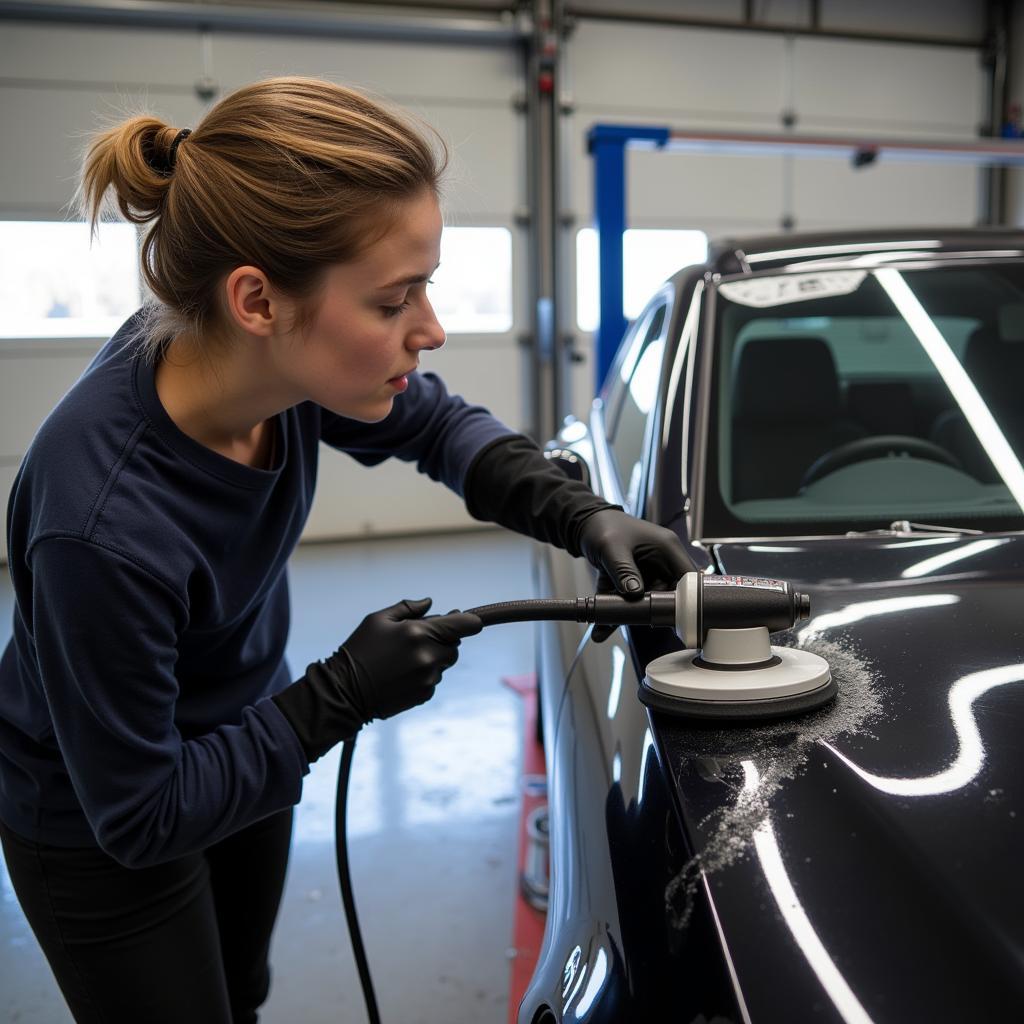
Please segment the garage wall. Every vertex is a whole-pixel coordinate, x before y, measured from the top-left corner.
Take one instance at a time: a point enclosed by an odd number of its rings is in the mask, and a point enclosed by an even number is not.
[[[313,74],[363,88],[402,105],[435,126],[451,148],[452,158],[444,203],[447,223],[463,226],[505,226],[512,230],[515,259],[522,260],[524,247],[513,214],[525,202],[524,125],[512,99],[522,89],[520,60],[511,48],[268,37],[241,34],[3,22],[0,41],[0,219],[63,219],[76,183],[79,151],[100,118],[117,121],[141,106],[179,126],[195,125],[206,108],[195,94],[195,82],[209,75],[224,92],[258,78],[279,74]],[[317,496],[304,539],[457,527],[472,523],[459,500],[403,464],[387,464],[370,471],[325,447]],[[0,492],[5,499],[27,446],[42,419],[84,369],[102,341],[76,339],[21,341],[0,339]],[[521,428],[526,361],[514,330],[502,335],[453,335],[442,352],[430,354],[423,365],[444,375],[450,389],[485,405],[516,430]],[[523,266],[514,266],[515,326],[524,322]]]
[[[586,152],[585,133],[596,122],[669,125],[680,128],[780,132],[786,110],[794,113],[794,131],[976,139],[985,104],[985,80],[977,51],[947,47],[865,42],[604,21],[580,17],[567,49],[567,84],[573,103],[566,119],[566,202],[575,219],[564,240],[565,253],[574,259],[576,230],[592,223],[592,162]],[[787,219],[796,231],[868,226],[971,225],[977,222],[980,191],[979,171],[969,166],[886,162],[855,171],[846,161],[818,158],[688,155],[640,151],[627,155],[628,224],[633,227],[699,229],[711,235],[779,232]],[[579,333],[576,347],[589,356],[575,371],[575,405],[579,416],[592,392],[591,335]],[[876,4],[876,21],[862,16],[852,28],[882,31],[934,31],[922,4],[907,4],[918,9],[912,24],[887,25]],[[966,31],[966,5],[938,4],[937,28]],[[805,4],[771,5],[777,17],[807,20]],[[717,17],[730,17],[722,4]],[[644,8],[666,7],[649,1]]]
[[[178,125],[194,125],[204,112],[194,84],[208,75],[224,90],[277,72],[322,75],[372,90],[406,106],[437,126],[452,147],[446,215],[452,225],[505,225],[513,231],[515,326],[507,335],[456,336],[429,360],[453,388],[488,406],[515,429],[524,426],[525,357],[515,338],[527,326],[525,238],[513,217],[526,203],[524,122],[513,103],[522,86],[519,58],[511,49],[436,44],[265,37],[230,33],[5,22],[0,42],[0,218],[61,218],[76,182],[78,152],[99,117],[118,120],[128,105],[143,105]],[[975,138],[984,105],[983,74],[977,51],[606,21],[579,16],[565,47],[564,215],[565,301],[575,310],[575,232],[592,221],[591,164],[583,140],[590,125],[601,120],[778,132],[784,110],[794,112],[796,129]],[[697,228],[713,235],[778,230],[787,215],[796,230],[867,225],[971,224],[978,214],[979,173],[968,167],[885,163],[855,172],[844,162],[815,159],[691,156],[639,153],[630,155],[630,222],[633,226]],[[325,452],[318,495],[306,539],[457,527],[470,523],[459,501],[402,464],[366,470],[337,453]],[[100,343],[72,339],[0,343],[0,497],[6,496],[25,449],[41,419],[82,371]],[[952,39],[978,38],[984,31],[982,6],[968,0],[821,0],[823,27],[878,32],[923,32]],[[578,7],[740,20],[744,0],[589,0]],[[776,25],[806,25],[810,10],[806,0],[758,1],[754,16]],[[574,369],[574,409],[582,414],[592,392],[591,335],[578,332],[577,347],[586,359]],[[1018,27],[1016,53],[1024,53],[1024,33]]]

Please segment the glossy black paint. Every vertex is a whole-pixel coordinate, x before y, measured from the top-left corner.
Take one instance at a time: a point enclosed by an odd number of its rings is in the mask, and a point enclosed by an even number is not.
[[[771,728],[706,728],[643,708],[635,694],[645,663],[680,645],[670,630],[623,629],[599,646],[577,624],[542,624],[539,649],[551,813],[552,891],[544,948],[519,1015],[520,1024],[554,1021],[950,1021],[1015,1020],[1024,1015],[1024,631],[1024,534],[947,537],[923,535],[693,540],[695,476],[700,466],[697,391],[707,332],[702,292],[717,272],[740,272],[753,254],[779,253],[757,269],[821,257],[823,248],[922,238],[912,232],[740,240],[714,247],[707,266],[677,273],[672,318],[643,470],[643,514],[678,531],[700,568],[784,578],[811,594],[812,618],[773,640],[829,651],[840,691],[835,708]],[[601,400],[589,424],[569,424],[556,443],[586,462],[595,491],[618,501],[622,491],[604,455]],[[540,555],[538,585],[542,596],[590,593],[594,577],[581,562],[547,548]],[[940,240],[947,251],[1024,248],[1019,232],[954,232]],[[696,296],[694,346],[671,383],[680,335]],[[684,402],[678,392],[689,379],[694,398]]]

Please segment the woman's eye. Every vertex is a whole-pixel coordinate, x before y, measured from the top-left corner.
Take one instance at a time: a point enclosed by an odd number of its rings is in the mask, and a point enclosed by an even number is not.
[[[394,317],[402,313],[409,305],[409,301],[403,301],[401,304],[392,306],[382,306],[381,308],[386,318]]]

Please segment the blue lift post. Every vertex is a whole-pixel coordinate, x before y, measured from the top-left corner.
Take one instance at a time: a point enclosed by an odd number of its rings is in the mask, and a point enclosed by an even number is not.
[[[623,239],[626,226],[627,195],[626,190],[626,148],[663,148],[669,140],[670,130],[666,127],[630,126],[599,124],[590,129],[587,136],[588,150],[594,159],[594,209],[599,251],[599,324],[596,337],[595,354],[596,386],[600,388],[607,375],[627,325],[623,307]]]

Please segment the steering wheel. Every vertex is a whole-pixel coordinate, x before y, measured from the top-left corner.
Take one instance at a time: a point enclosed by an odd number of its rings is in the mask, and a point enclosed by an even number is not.
[[[959,470],[963,468],[958,459],[945,449],[932,442],[909,435],[874,435],[872,436],[847,442],[823,454],[810,465],[803,475],[798,488],[799,493],[819,479],[851,464],[901,452],[915,458],[937,462]]]

